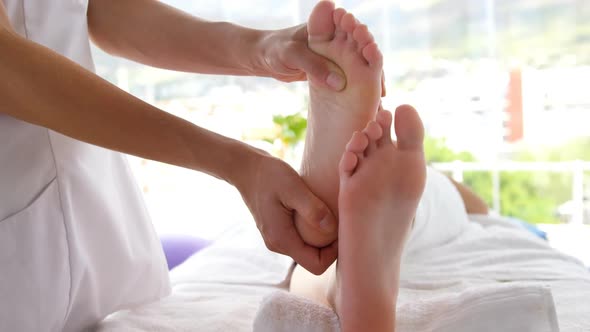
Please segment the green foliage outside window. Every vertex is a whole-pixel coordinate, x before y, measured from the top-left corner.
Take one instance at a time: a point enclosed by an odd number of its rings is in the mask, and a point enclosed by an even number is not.
[[[278,138],[282,143],[286,147],[293,148],[300,142],[304,139],[306,132],[307,124],[307,120],[300,112],[295,114],[286,116],[278,115],[273,116],[273,122],[280,128]]]
[[[283,115],[277,115],[273,116],[273,122],[276,128],[272,135],[265,137],[264,141],[274,144],[277,149],[275,152],[278,157],[288,161],[293,161],[295,148],[298,144],[304,140],[306,134],[307,120],[302,111],[294,114],[285,116]]]
[[[571,174],[565,173],[515,171],[515,172],[500,172],[500,213],[504,215],[519,218],[532,223],[554,223],[559,222],[556,212],[558,206],[571,199],[571,188],[572,178]],[[558,161],[580,159],[590,160],[590,139],[583,141],[577,141],[553,148],[545,148],[542,152],[528,150],[514,155],[512,160],[521,161]],[[425,153],[428,162],[450,162],[458,160],[469,162],[475,161],[475,157],[467,152],[456,152],[447,147],[444,140],[427,137],[425,141]],[[464,172],[464,183],[479,195],[491,206],[493,201],[492,192],[492,172],[481,172]]]

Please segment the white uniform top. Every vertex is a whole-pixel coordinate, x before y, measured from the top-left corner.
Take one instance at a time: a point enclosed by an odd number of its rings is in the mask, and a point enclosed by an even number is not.
[[[47,129],[20,121],[6,115],[0,109],[0,331],[78,331],[119,309],[154,300],[167,295],[170,288],[164,256],[138,189],[123,155],[69,138]],[[20,35],[60,53],[89,70],[94,70],[90,50],[86,15],[88,0],[3,0],[12,25]],[[31,98],[35,97],[36,91],[30,91]]]

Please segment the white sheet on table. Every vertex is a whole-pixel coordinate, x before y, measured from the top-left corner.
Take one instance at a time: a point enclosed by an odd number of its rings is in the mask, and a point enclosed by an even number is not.
[[[288,257],[267,252],[255,226],[244,224],[211,247],[197,254],[171,273],[173,292],[171,296],[159,302],[114,314],[97,327],[99,331],[252,331],[254,319],[261,300],[272,292],[286,287],[285,281],[292,263]],[[458,289],[489,282],[507,281],[506,277],[521,279],[529,285],[542,285],[551,287],[561,332],[590,331],[590,276],[576,260],[556,253],[525,232],[510,235],[509,243],[514,246],[513,250],[502,250],[507,242],[500,240],[508,235],[507,228],[512,227],[500,218],[488,217],[474,217],[474,222],[466,232],[473,232],[478,237],[469,237],[466,233],[457,239],[457,245],[453,246],[449,243],[434,251],[420,251],[418,255],[407,255],[402,272],[402,295],[399,300],[402,305],[421,293],[427,292],[432,283],[420,282],[422,273],[427,273],[431,279]],[[458,261],[462,262],[463,271],[448,267]],[[485,271],[475,267],[487,264]],[[520,253],[525,247],[527,255]],[[521,278],[527,274],[529,279]]]
[[[546,241],[540,239],[504,218],[495,216],[470,215],[471,222],[461,235],[447,244],[413,253],[405,257],[402,270],[401,285],[407,297],[400,297],[399,302],[403,304],[408,298],[418,296],[432,288],[451,287],[459,290],[491,283],[511,283],[515,285],[544,286],[551,288],[559,324],[561,331],[590,331],[590,274],[584,265],[576,259],[560,253],[549,247]]]

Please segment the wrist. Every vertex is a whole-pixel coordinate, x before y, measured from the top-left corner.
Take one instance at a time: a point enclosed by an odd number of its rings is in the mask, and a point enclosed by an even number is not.
[[[237,48],[233,53],[236,61],[249,76],[265,76],[264,48],[263,44],[267,34],[267,31],[237,26],[241,33],[238,33],[236,42]]]
[[[272,77],[272,73],[269,65],[270,57],[269,52],[272,46],[271,44],[272,31],[268,30],[256,30],[252,32],[250,48],[250,52],[245,58],[247,62],[246,65],[252,76],[265,77]]]
[[[248,185],[256,175],[256,171],[264,158],[269,156],[266,152],[253,147],[235,140],[227,150],[231,160],[223,170],[222,179],[238,189],[241,193]]]
[[[177,162],[171,162],[173,164],[208,174],[226,182],[240,189],[251,175],[249,170],[254,169],[264,152],[242,142],[210,131],[199,127],[191,123],[187,123],[187,126],[176,130],[176,133],[180,136],[178,141],[179,143],[174,146],[183,151],[182,155],[189,155],[188,160]]]

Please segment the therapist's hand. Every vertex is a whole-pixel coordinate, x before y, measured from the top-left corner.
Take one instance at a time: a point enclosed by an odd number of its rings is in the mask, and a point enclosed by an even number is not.
[[[336,64],[325,58],[311,51],[307,45],[308,38],[307,25],[304,24],[282,30],[266,31],[260,43],[261,49],[262,60],[259,60],[266,72],[266,76],[270,76],[285,82],[301,81],[309,79],[316,83],[337,91],[344,89],[346,85],[346,78],[344,73]],[[381,79],[382,97],[386,97],[385,78],[384,72]]]
[[[317,248],[306,244],[297,231],[294,224],[294,217],[297,213],[312,226],[327,234],[333,234],[335,240],[337,236],[337,222],[327,206],[309,190],[297,172],[292,169],[288,164],[263,152],[257,152],[254,157],[244,164],[241,170],[240,180],[235,184],[254,217],[266,245],[269,250],[290,256],[299,264],[314,274],[322,274],[337,258],[337,241],[324,248]]]
[[[272,77],[285,82],[300,81],[310,79],[316,83],[337,91],[343,90],[346,84],[346,79],[342,70],[334,63],[310,50],[307,45],[308,35],[306,23],[298,26],[280,30],[265,31],[264,36],[260,42],[260,51],[257,53],[261,56],[259,68],[260,67],[267,72],[262,75]]]

